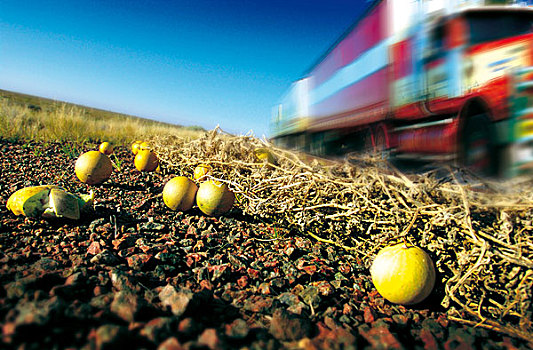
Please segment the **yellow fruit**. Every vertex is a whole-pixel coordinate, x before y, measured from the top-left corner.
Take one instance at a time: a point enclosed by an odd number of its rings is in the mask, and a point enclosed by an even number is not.
[[[164,187],[163,192],[163,201],[169,208],[173,210],[186,211],[192,208],[198,188],[196,184],[190,179],[184,176],[177,176],[167,182]]]
[[[151,150],[151,146],[146,142],[142,142],[139,147],[139,150]]]
[[[196,197],[197,204],[200,210],[207,215],[212,216],[217,216],[226,213],[232,208],[235,198],[234,193],[229,190],[226,184],[213,181],[205,181],[200,184]]]
[[[265,163],[270,164],[276,164],[276,160],[274,156],[271,152],[271,151],[266,148],[255,148],[254,153],[257,158]]]
[[[47,197],[51,189],[54,188],[61,189],[61,187],[53,185],[43,185],[39,186],[35,186],[22,188],[12,194],[7,200],[6,207],[16,215],[23,215],[31,217],[37,217],[41,215],[36,213],[35,206],[40,206],[43,198]]]
[[[147,172],[154,171],[158,167],[159,163],[158,159],[155,153],[149,150],[145,149],[140,149],[135,157],[134,162],[135,167],[140,171],[149,171]]]
[[[94,194],[78,196],[67,192],[59,186],[51,185],[43,185],[23,188],[12,194],[8,200],[7,207],[16,215],[23,215],[34,218],[66,218],[76,220],[80,218],[80,213],[88,209],[93,202],[94,198]]]
[[[407,305],[419,303],[427,297],[431,292],[435,283],[435,271],[433,263],[428,254],[420,248],[403,243],[383,248],[377,255],[371,266],[370,271],[373,283],[379,293],[386,299],[394,303]]]
[[[194,180],[197,180],[201,181],[205,180],[205,176],[210,174],[212,173],[212,169],[209,165],[205,164],[201,164],[197,166],[194,171]]]
[[[143,141],[135,141],[132,145],[131,150],[132,148],[132,152],[135,156],[137,154],[140,148],[140,146],[142,142]]]
[[[106,142],[101,143],[99,147],[99,151],[104,154],[108,155],[112,154],[114,149],[113,145],[109,142],[106,141]]]
[[[80,156],[75,163],[75,172],[79,180],[90,185],[98,184],[105,181],[110,177],[113,168],[110,160],[108,156],[98,151],[88,151]]]

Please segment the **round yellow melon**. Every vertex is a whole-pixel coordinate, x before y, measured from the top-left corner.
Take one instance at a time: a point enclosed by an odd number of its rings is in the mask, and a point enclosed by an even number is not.
[[[109,157],[99,151],[88,151],[80,156],[75,163],[75,172],[79,180],[90,185],[98,184],[107,180],[111,175],[113,167]]]
[[[257,158],[258,159],[267,164],[271,165],[276,164],[276,160],[274,156],[271,151],[266,148],[256,148],[255,150],[254,148],[254,153]]]
[[[200,185],[196,197],[196,202],[200,210],[207,215],[212,216],[216,216],[221,215],[227,212],[232,208],[235,198],[234,193],[229,190],[226,184],[214,181],[204,181]]]
[[[418,247],[403,243],[387,247],[379,251],[371,266],[370,271],[373,283],[377,290],[383,297],[391,302],[398,304],[409,305],[418,303],[424,300],[432,292],[435,282],[435,270],[433,262],[429,256],[425,251]]]
[[[171,210],[187,211],[191,209],[194,203],[196,194],[198,189],[197,185],[190,179],[184,176],[176,176],[166,183],[163,189],[163,201]]]
[[[206,175],[208,175],[212,173],[212,167],[206,164],[201,164],[197,166],[194,171],[194,180],[201,181],[205,180]]]
[[[158,159],[155,153],[147,149],[140,149],[136,155],[134,160],[134,164],[138,171],[148,171],[146,172],[154,171],[158,167],[159,163]]]
[[[143,141],[136,141],[132,144],[131,149],[133,154],[136,155],[138,152],[140,148],[140,146],[142,142]]]
[[[99,147],[99,151],[104,154],[109,155],[113,153],[114,148],[112,144],[111,143],[106,141],[107,142],[102,142]]]

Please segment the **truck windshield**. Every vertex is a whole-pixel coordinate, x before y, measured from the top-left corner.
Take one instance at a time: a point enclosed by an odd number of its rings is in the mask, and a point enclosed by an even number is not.
[[[503,10],[497,11],[490,11],[468,12],[464,15],[469,27],[469,44],[473,45],[481,43],[503,39],[524,34],[531,33],[533,28],[533,11]]]

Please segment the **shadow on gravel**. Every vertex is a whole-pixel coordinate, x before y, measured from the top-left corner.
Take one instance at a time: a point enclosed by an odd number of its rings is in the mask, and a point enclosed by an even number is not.
[[[215,327],[221,324],[229,323],[236,319],[240,316],[239,310],[233,306],[219,299],[214,298],[213,292],[209,290],[204,290],[195,293],[189,303],[183,317],[191,317],[209,327]]]
[[[441,305],[441,301],[445,298],[446,294],[445,289],[445,284],[442,282],[443,278],[443,274],[441,273],[435,268],[436,275],[435,284],[433,290],[429,296],[419,304],[408,306],[414,310],[422,310],[426,309],[434,312],[438,312],[445,313],[446,309]],[[437,261],[438,257],[432,252],[425,250],[430,256],[433,261]]]
[[[119,183],[111,182],[107,182],[105,183],[99,185],[99,186],[107,189],[116,188],[127,191],[144,191],[148,190],[146,185],[134,184]]]

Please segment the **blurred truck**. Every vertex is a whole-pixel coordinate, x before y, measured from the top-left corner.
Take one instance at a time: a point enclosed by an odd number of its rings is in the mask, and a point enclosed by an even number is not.
[[[490,6],[482,1],[450,0],[380,0],[372,3],[366,11],[299,81],[294,82],[273,112],[271,127],[272,140],[281,146],[299,149],[319,155],[337,154],[368,149],[396,157],[450,162],[468,167],[481,174],[511,177],[533,169],[533,9],[525,4]]]

